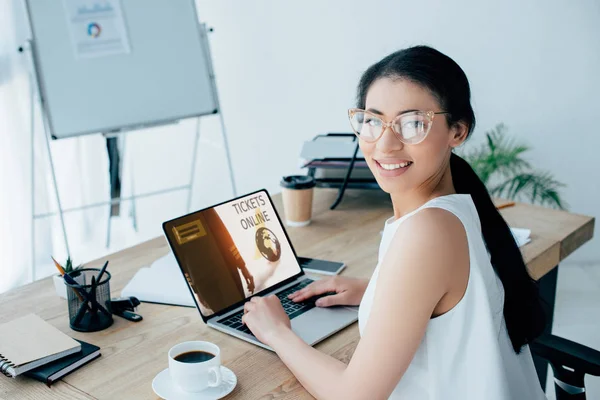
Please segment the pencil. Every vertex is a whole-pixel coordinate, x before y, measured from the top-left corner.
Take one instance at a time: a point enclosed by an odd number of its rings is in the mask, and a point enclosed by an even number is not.
[[[65,273],[63,276],[64,280],[70,285],[79,285],[71,276]],[[81,301],[84,301],[84,299],[81,293],[76,287],[72,286],[70,286],[70,287],[76,295]]]
[[[61,276],[64,276],[65,272],[64,268],[52,257],[51,257],[57,269],[58,269]]]
[[[503,204],[502,204],[498,206],[497,207],[498,210],[514,206],[517,204],[514,202],[508,202]]]

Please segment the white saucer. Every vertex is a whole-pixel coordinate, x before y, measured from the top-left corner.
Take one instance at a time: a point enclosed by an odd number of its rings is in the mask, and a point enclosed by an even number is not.
[[[155,393],[161,398],[169,400],[214,400],[222,398],[232,392],[237,383],[237,376],[227,367],[221,366],[222,383],[217,387],[210,387],[200,392],[184,392],[173,384],[169,372],[168,368],[157,374],[152,383],[152,387]]]

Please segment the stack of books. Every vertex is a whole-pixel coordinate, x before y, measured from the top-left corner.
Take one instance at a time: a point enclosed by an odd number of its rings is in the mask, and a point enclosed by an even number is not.
[[[316,187],[327,188],[338,188],[338,197],[329,208],[334,210],[342,199],[346,189],[380,189],[378,183],[370,170],[358,145],[358,138],[352,133],[329,133],[322,135],[318,135],[310,141],[304,143],[301,153],[301,168],[308,168],[308,175],[315,179]]]
[[[329,133],[317,136],[311,140],[304,143],[301,153],[301,168],[308,168],[308,173],[315,178],[318,187],[340,188],[351,166],[352,168],[346,188],[373,189],[379,189],[378,185],[359,148],[352,164],[352,160],[358,143],[355,135],[351,133]]]
[[[13,378],[22,374],[45,383],[49,386],[56,381],[85,364],[100,356],[100,348],[82,341],[75,340],[60,331],[34,314],[28,314],[24,316],[0,325],[0,373]]]

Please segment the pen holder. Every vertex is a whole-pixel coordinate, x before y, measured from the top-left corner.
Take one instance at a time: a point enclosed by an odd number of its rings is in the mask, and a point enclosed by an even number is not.
[[[111,276],[109,272],[105,271],[100,282],[96,282],[100,269],[87,268],[74,271],[67,274],[75,281],[70,283],[66,282],[70,327],[74,330],[82,332],[92,332],[102,330],[112,325],[113,321],[112,313],[110,311],[110,288],[109,283]]]

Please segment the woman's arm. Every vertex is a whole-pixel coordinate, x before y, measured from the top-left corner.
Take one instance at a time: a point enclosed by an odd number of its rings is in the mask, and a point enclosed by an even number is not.
[[[407,220],[399,227],[381,265],[372,308],[364,333],[348,366],[333,358],[307,345],[291,331],[288,324],[279,324],[261,331],[265,324],[260,303],[264,302],[266,308],[272,308],[276,298],[257,299],[251,308],[258,313],[246,320],[247,325],[260,336],[272,347],[305,388],[318,399],[387,399],[408,367],[424,335],[428,323],[437,305],[455,281],[453,277],[469,268],[466,235],[461,222],[451,213],[438,209],[426,209]]]

